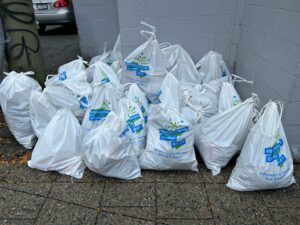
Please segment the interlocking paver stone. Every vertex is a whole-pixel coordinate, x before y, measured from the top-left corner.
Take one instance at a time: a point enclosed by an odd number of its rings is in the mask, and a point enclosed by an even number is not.
[[[158,219],[158,224],[175,225],[215,225],[214,221],[213,219],[197,220],[178,219],[160,219],[159,221]]]
[[[46,197],[52,185],[51,183],[12,183],[1,183],[0,181],[0,187],[2,187],[8,189],[19,191],[31,194],[39,195],[44,196]]]
[[[216,224],[253,224],[254,220],[258,224],[274,224],[271,216],[268,211],[267,207],[264,205],[263,200],[259,192],[238,192],[231,190],[222,184],[206,184],[206,189],[208,194]]]
[[[180,183],[193,182],[203,182],[202,176],[200,172],[188,171],[160,171],[157,177],[157,182],[162,182],[160,183],[169,182],[176,182]]]
[[[299,225],[300,223],[300,208],[273,208],[269,209],[277,225]]]
[[[32,220],[18,219],[0,219],[0,224],[3,225],[34,225],[35,221],[36,220]]]
[[[26,165],[3,164],[2,164],[0,167],[0,182],[22,183],[52,183],[57,178],[58,174],[55,172],[46,172],[35,169],[32,169]]]
[[[44,202],[45,199],[42,197],[15,191],[2,188],[0,188],[0,218],[3,219],[35,219]]]
[[[49,199],[45,203],[36,221],[36,225],[52,225],[56,224],[71,225],[94,225],[96,221],[97,211],[94,209],[87,208],[76,205]]]
[[[138,218],[142,219],[155,220],[155,207],[101,207],[101,209],[100,210],[105,212],[119,214],[126,216],[129,216]]]
[[[59,199],[60,200],[73,203],[84,206],[92,207],[96,208],[99,207],[104,185],[103,184],[93,183],[55,183],[53,186],[49,195],[49,198]]]
[[[209,208],[205,189],[204,184],[200,183],[157,183],[157,206],[158,218],[180,218],[191,219],[212,218],[211,212]]]
[[[108,183],[148,183],[155,182],[156,177],[158,177],[160,172],[158,171],[156,171],[142,170],[142,177],[136,178],[138,179],[126,180],[120,179],[108,177],[106,180]]]
[[[300,185],[298,184],[293,184],[293,185],[287,188],[274,190],[270,190],[262,191],[262,195],[264,199],[265,203],[268,207],[296,207],[300,208]]]
[[[79,179],[70,176],[64,175],[60,175],[56,180],[57,183],[77,183],[91,183],[89,182],[101,183],[105,182],[105,177],[91,171],[86,168],[84,172],[83,178]]]
[[[102,201],[102,206],[155,206],[155,184],[151,183],[110,183],[106,185]]]
[[[115,214],[100,212],[98,216],[97,223],[95,224],[100,225],[114,225],[118,224],[127,225],[154,225],[156,224],[155,221],[142,220],[142,219],[132,217],[124,216],[123,216],[119,214]]]

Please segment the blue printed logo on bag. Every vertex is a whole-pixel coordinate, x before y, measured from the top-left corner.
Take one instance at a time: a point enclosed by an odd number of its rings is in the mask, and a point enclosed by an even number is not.
[[[127,122],[128,126],[133,134],[134,133],[136,132],[137,134],[141,133],[141,132],[143,129],[143,125],[141,124],[135,125],[136,122],[141,121],[141,117],[140,116],[136,111],[136,110],[134,106],[129,106],[128,109],[128,118],[126,122]]]
[[[84,109],[88,107],[89,103],[88,97],[81,97],[79,100],[81,110],[82,109]]]
[[[280,154],[281,148],[284,144],[284,143],[281,137],[280,139],[278,134],[274,143],[271,147],[268,147],[264,148],[264,153],[266,157],[266,163],[271,163],[275,161],[276,163],[277,161],[277,166],[282,167],[283,167],[285,160],[286,162],[286,157],[284,154]]]
[[[127,66],[127,70],[130,71],[136,71],[136,76],[140,77],[142,78],[147,76],[148,74],[145,72],[143,71],[148,71],[150,69],[147,65],[149,62],[149,58],[148,60],[146,56],[144,56],[143,51],[140,56],[136,57],[132,62],[125,62]]]
[[[180,123],[178,123],[170,121],[168,125],[165,126],[165,128],[159,129],[160,139],[161,140],[170,142],[172,148],[174,148],[178,149],[184,145],[185,143],[186,145],[186,140],[184,139],[178,140],[183,133],[190,130],[189,129],[188,127],[181,127]]]
[[[59,76],[59,80],[62,81],[67,79],[67,75],[66,71],[64,71],[60,73]]]
[[[102,106],[100,108],[96,109],[91,109],[89,113],[89,120],[92,121],[101,121],[106,118],[106,116],[112,111],[109,109],[110,103],[108,100],[104,99],[102,103]]]

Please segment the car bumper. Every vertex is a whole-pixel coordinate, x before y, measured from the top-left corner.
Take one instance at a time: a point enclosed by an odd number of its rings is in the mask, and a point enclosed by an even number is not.
[[[37,20],[39,24],[48,25],[54,25],[58,24],[71,23],[75,22],[75,20],[73,12],[67,11],[61,11],[57,12],[53,12],[45,13],[47,12],[39,13],[37,12],[35,13],[36,19]]]

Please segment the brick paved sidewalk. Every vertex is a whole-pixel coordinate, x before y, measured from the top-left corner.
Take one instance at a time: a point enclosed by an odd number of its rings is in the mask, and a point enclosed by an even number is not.
[[[27,153],[21,146],[16,143],[3,122],[0,125],[0,224],[21,225],[36,224],[40,225],[67,224],[104,225],[115,224],[129,225],[142,224],[148,225],[155,224],[185,225],[200,224],[206,225],[221,224],[261,224],[266,225],[281,224],[300,225],[300,186],[296,184],[286,189],[243,193],[232,191],[225,186],[234,164],[234,160],[222,172],[219,176],[213,177],[201,162],[197,173],[187,171],[179,172],[170,171],[160,172],[142,171],[143,178],[130,181],[125,181],[109,178],[105,178],[86,169],[83,179],[79,180],[52,172],[44,172],[31,169],[25,164]],[[295,179],[300,181],[300,165],[295,165]]]

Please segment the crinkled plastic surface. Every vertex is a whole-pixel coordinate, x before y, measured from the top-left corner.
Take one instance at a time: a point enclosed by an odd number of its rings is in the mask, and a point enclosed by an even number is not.
[[[30,120],[30,96],[32,91],[42,91],[40,86],[33,78],[26,76],[34,73],[30,72],[26,73],[17,73],[12,71],[4,78],[0,85],[0,101],[2,110],[7,124],[10,130],[18,142],[26,148],[31,149],[36,141],[36,137]]]
[[[296,182],[293,176],[293,161],[283,127],[281,123],[281,117],[278,112],[276,103],[271,101],[265,106],[264,112],[252,129],[249,134],[244,145],[240,155],[237,160],[236,165],[233,170],[227,184],[229,188],[239,191],[250,191],[268,189],[274,189],[287,187]]]
[[[33,151],[31,159],[28,163],[29,167],[45,171],[56,171],[62,174],[72,176],[76,178],[82,178],[84,172],[85,166],[83,161],[81,157],[81,146],[82,136],[81,127],[78,121],[71,111],[66,109],[60,109],[53,118],[47,126],[41,137],[39,138],[37,143]]]
[[[194,132],[190,123],[176,110],[172,108],[167,108],[160,105],[154,105],[151,110],[151,113],[149,119],[146,148],[144,152],[140,155],[139,161],[142,169],[159,170],[187,170],[198,171],[194,147]]]
[[[172,73],[168,73],[164,80],[163,81],[160,90],[159,101],[160,99],[161,104],[165,106],[166,107],[170,107],[175,109],[179,112],[181,111],[182,103],[182,91],[181,86],[177,79],[176,78]]]
[[[125,136],[126,136],[132,145],[138,157],[144,150],[145,149],[146,133],[145,123],[142,111],[141,111],[139,106],[134,102],[125,98],[124,98],[119,101],[117,112],[117,115],[124,120],[127,124],[127,128],[123,131]]]
[[[31,92],[30,101],[30,116],[32,127],[35,133],[38,138],[42,135],[46,127],[51,120],[55,115],[58,109],[53,105],[50,103],[46,96],[42,92],[38,91],[33,91]]]
[[[232,107],[237,105],[242,102],[239,95],[235,89],[232,83],[228,82],[223,82],[220,94],[218,108],[219,112],[223,112]]]
[[[91,102],[86,112],[82,123],[82,127],[84,131],[85,132],[86,132],[93,129],[97,127],[101,121],[105,119],[105,118],[111,111],[115,111],[116,113],[117,108],[117,104],[118,98],[111,83],[107,83],[100,85],[96,86],[94,90],[94,94]]]
[[[122,134],[127,125],[124,121],[113,112],[110,112],[101,125],[95,129],[92,130],[86,134],[83,143],[83,149],[82,147],[84,161],[89,169],[104,176],[113,177],[124,179],[133,179],[141,177],[141,172],[139,164],[133,147],[126,137]]]
[[[198,126],[195,132],[195,144],[208,169],[212,170],[212,175],[216,175],[220,173],[222,167],[226,166],[230,160],[238,151],[242,149],[245,140],[249,131],[253,124],[252,120],[255,115],[254,110],[258,103],[257,95],[248,99],[244,102],[236,106],[214,116],[206,120]]]

